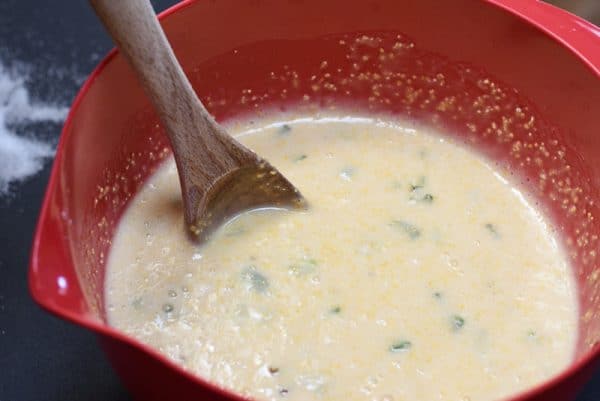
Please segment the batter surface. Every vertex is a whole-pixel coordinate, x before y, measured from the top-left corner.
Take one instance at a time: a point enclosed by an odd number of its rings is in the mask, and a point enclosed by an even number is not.
[[[167,160],[131,203],[120,224],[111,250],[106,281],[106,301],[110,324],[151,345],[187,369],[225,387],[260,400],[493,401],[526,388],[560,371],[572,358],[576,336],[577,309],[573,279],[566,259],[547,223],[520,192],[481,157],[430,132],[363,118],[305,118],[282,123],[260,122],[241,133],[240,140],[273,163],[299,188],[312,205],[308,212],[261,210],[242,215],[219,230],[202,248],[189,242],[183,228],[179,185],[173,159]]]

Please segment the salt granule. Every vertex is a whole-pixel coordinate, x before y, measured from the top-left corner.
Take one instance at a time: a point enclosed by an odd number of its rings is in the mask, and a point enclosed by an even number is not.
[[[47,160],[54,155],[54,147],[51,143],[36,139],[35,133],[26,124],[50,122],[59,123],[63,121],[67,114],[69,108],[40,102],[33,101],[25,84],[25,76],[7,68],[0,59],[0,196],[8,195],[12,185],[24,180],[40,171]],[[25,132],[17,134],[16,126],[25,126]]]

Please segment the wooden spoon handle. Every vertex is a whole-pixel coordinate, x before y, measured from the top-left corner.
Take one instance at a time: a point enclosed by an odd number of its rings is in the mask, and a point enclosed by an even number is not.
[[[252,208],[266,206],[305,207],[306,203],[299,191],[279,172],[264,160],[232,138],[211,117],[196,95],[178,63],[148,0],[89,0],[98,15],[123,54],[132,66],[155,107],[166,129],[173,149],[181,184],[185,221],[189,232],[195,238],[204,238],[215,228],[227,219]]]
[[[249,163],[255,163],[258,157],[231,137],[213,119],[199,100],[179,64],[160,26],[149,0],[90,0],[91,4],[122,53],[136,72],[143,86],[155,107],[166,129],[173,148],[184,192],[192,185],[208,186],[215,181],[215,176]],[[202,164],[202,169],[192,167]]]

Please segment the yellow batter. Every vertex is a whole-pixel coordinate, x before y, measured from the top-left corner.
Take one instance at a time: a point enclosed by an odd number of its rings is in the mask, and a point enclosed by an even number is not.
[[[173,160],[167,160],[131,203],[120,224],[109,259],[106,292],[109,323],[156,348],[186,368],[221,385],[260,400],[493,401],[526,388],[560,371],[571,360],[575,345],[577,309],[573,279],[565,257],[549,227],[520,191],[495,171],[486,160],[431,133],[376,120],[357,118],[308,118],[279,123],[261,122],[239,139],[273,163],[301,190],[312,206],[308,212],[262,210],[242,215],[221,229],[201,248],[187,241],[183,227],[179,185]]]

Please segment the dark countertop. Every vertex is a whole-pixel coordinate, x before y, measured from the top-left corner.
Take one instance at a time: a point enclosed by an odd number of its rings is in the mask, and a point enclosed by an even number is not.
[[[26,279],[32,235],[51,164],[47,164],[41,173],[15,188],[14,195],[8,199],[0,197],[0,242],[2,249],[0,256],[0,401],[124,401],[131,400],[110,367],[91,333],[49,315],[37,307],[29,296]],[[54,99],[69,105],[83,79],[111,47],[111,43],[94,17],[86,1],[0,0],[0,60],[26,63],[31,69],[27,83],[31,93],[45,99]],[[577,401],[600,401],[600,371],[588,385]],[[60,130],[59,124],[41,124],[37,129],[42,136],[56,140]],[[155,9],[161,10],[174,3],[174,0],[154,0]]]

